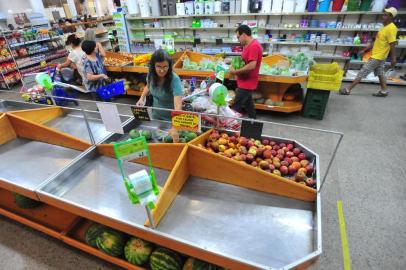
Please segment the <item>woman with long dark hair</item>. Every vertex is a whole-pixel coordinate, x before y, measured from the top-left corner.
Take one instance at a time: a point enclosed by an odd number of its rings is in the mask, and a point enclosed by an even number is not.
[[[172,60],[166,51],[162,49],[155,51],[151,58],[149,65],[149,72],[147,78],[147,84],[136,106],[145,106],[146,97],[151,94],[153,98],[152,106],[154,107],[178,110],[182,110],[182,98],[183,92],[182,83],[178,75],[173,72],[172,64]],[[168,111],[163,111],[153,110],[152,115],[154,119],[170,121],[171,119],[171,113]]]

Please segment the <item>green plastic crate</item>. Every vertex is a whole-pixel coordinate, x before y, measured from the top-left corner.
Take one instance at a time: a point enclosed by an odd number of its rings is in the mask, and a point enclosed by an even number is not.
[[[310,118],[312,118],[322,120],[324,116],[330,93],[330,91],[319,90],[313,89],[307,89],[307,91],[302,112],[303,117]]]

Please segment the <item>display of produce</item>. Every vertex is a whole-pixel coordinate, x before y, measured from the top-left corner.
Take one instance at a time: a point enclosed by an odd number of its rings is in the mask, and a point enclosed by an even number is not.
[[[42,203],[40,201],[34,200],[32,199],[17,193],[14,193],[14,197],[16,205],[21,208],[26,209],[31,209],[40,206]]]
[[[183,266],[182,270],[220,270],[224,268],[222,268],[217,266],[197,259],[191,257],[187,259]]]
[[[134,57],[133,62],[135,67],[136,66],[146,66],[149,62],[152,56],[152,54],[150,53],[146,53],[148,54],[145,54]]]
[[[154,247],[154,245],[148,242],[136,237],[132,237],[126,244],[124,250],[124,254],[126,259],[131,263],[137,265],[142,265],[148,262]]]
[[[142,130],[132,129],[131,131],[130,129],[129,135],[131,139],[137,138],[141,136],[144,136],[146,140],[151,140],[152,138],[152,132],[149,130]]]
[[[302,52],[292,56],[288,56],[289,61],[285,61],[283,60],[271,66],[266,63],[261,63],[260,72],[261,75],[294,76],[298,76],[307,74],[309,68],[314,62],[312,58]]]
[[[199,61],[201,62],[191,61],[188,56],[184,56],[183,60],[183,64],[182,69],[189,70],[211,71],[215,71],[216,66],[220,60],[216,61],[218,62],[212,60],[208,58],[203,58]]]
[[[232,59],[231,66],[236,70],[242,68],[245,64],[245,63],[242,58],[241,56],[236,56],[238,57],[233,57]]]
[[[132,62],[129,61],[124,59],[115,58],[111,57],[105,57],[104,61],[104,65],[107,66],[123,66],[128,64]]]
[[[182,259],[181,255],[174,251],[164,248],[158,248],[151,254],[150,259],[150,266],[152,270],[181,270],[183,265],[182,263]]]
[[[93,247],[97,247],[97,239],[101,234],[102,233],[108,229],[107,227],[101,224],[95,223],[94,223],[86,230],[85,235],[85,242],[89,245]]]
[[[102,231],[98,237],[97,236],[96,243],[98,248],[105,253],[114,257],[120,257],[123,253],[124,251],[124,247],[126,243],[126,235],[121,232],[108,228],[109,229]]]
[[[210,135],[204,146],[199,144],[199,147],[204,148],[211,152],[217,153],[228,158],[245,163],[262,170],[297,182],[316,189],[316,182],[313,177],[315,171],[314,166],[303,151],[292,143],[286,142],[278,142],[264,137],[261,141],[250,138],[239,136],[239,134],[231,135],[213,130]]]

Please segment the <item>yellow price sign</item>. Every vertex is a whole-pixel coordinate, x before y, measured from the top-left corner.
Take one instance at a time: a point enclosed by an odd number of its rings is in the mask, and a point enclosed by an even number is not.
[[[176,112],[172,112],[172,125],[175,129],[180,130],[185,130],[189,131],[200,132],[201,126],[200,116],[199,115],[194,113]]]

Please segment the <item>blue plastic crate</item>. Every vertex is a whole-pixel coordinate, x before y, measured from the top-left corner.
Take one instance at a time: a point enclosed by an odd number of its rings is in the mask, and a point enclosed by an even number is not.
[[[107,101],[111,99],[112,97],[120,95],[125,93],[124,82],[122,79],[121,81],[115,82],[111,84],[105,86],[97,90],[96,92],[103,101]]]

